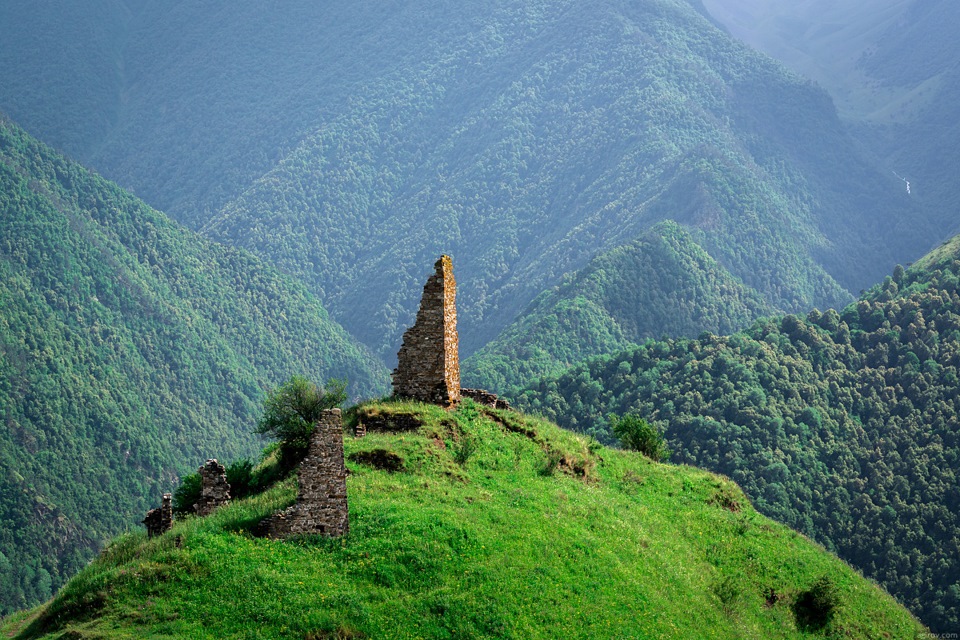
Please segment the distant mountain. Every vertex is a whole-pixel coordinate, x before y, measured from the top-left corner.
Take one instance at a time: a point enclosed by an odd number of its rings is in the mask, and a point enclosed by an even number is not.
[[[762,512],[814,537],[887,588],[935,631],[955,630],[960,622],[960,595],[955,584],[960,564],[960,491],[956,476],[960,453],[960,238],[955,238],[905,271],[901,268],[843,311],[812,312],[805,318],[789,315],[760,321],[748,330],[728,337],[706,336],[696,340],[658,341],[600,358],[533,385],[518,398],[525,407],[557,420],[560,425],[611,440],[606,414],[636,411],[665,430],[676,460],[726,474],[740,484]]]
[[[820,84],[831,93],[842,114],[857,118],[877,114],[893,96],[888,88],[871,82],[863,63],[864,56],[881,44],[885,37],[902,25],[912,1],[894,0],[862,0],[858,2],[833,2],[821,0],[703,0],[703,4],[710,14],[733,35],[782,62],[788,67]]]
[[[488,410],[466,401],[453,410],[416,403],[372,403],[353,410],[411,426],[412,430],[345,438],[350,533],[339,540],[307,535],[297,540],[262,539],[249,534],[260,520],[294,503],[297,492],[292,482],[281,482],[261,494],[232,502],[209,516],[176,521],[172,531],[149,540],[143,530],[121,536],[47,604],[0,621],[0,636],[40,640],[95,636],[174,639],[219,638],[521,638],[525,640],[568,638],[705,638],[721,640],[839,637],[856,639],[921,637],[928,631],[888,594],[807,538],[758,514],[732,481],[697,469],[653,463],[638,453],[612,450],[538,419],[515,412]],[[277,460],[268,458],[261,469],[268,472]]]
[[[456,5],[436,0],[391,4],[289,2],[279,12],[249,0],[202,3],[125,3],[119,20],[90,26],[93,17],[71,19],[23,0],[13,0],[8,21],[0,22],[0,52],[26,37],[2,36],[40,23],[76,50],[93,75],[111,68],[110,81],[88,88],[110,115],[96,132],[58,122],[46,96],[69,95],[58,81],[62,60],[39,45],[3,55],[16,67],[5,72],[38,79],[30,94],[0,88],[0,106],[22,117],[31,130],[85,149],[79,157],[212,238],[245,247],[307,283],[338,321],[385,360],[392,360],[402,331],[413,318],[424,272],[440,252],[453,254],[460,289],[462,353],[469,356],[507,329],[539,295],[601,254],[637,241],[657,222],[670,219],[682,224],[717,264],[781,312],[846,303],[854,292],[879,278],[888,265],[922,253],[945,235],[890,172],[875,170],[846,132],[826,94],[722,33],[695,4],[678,0],[573,2],[569,0],[494,0]],[[671,293],[650,291],[664,310]]]
[[[104,539],[138,523],[145,510],[175,485],[178,475],[196,468],[208,456],[230,461],[256,450],[253,429],[265,390],[297,372],[322,380],[336,376],[349,379],[351,395],[378,395],[388,387],[384,367],[331,319],[307,289],[245,252],[220,246],[185,230],[115,186],[50,150],[6,120],[0,120],[0,513],[0,614],[49,598],[59,585],[88,561]]]
[[[714,260],[680,224],[662,221],[636,241],[598,256],[579,272],[563,280],[559,286],[539,296],[511,327],[462,364],[462,373],[469,386],[493,388],[509,395],[538,377],[561,373],[567,368],[591,357],[613,353],[651,338],[695,335],[701,332],[730,333],[746,326],[761,316],[773,314],[773,308],[755,290],[742,283]]]
[[[870,0],[854,3],[834,3],[821,0],[804,0],[799,2],[743,0],[703,0],[708,10],[733,34],[823,85],[832,95],[845,119],[850,122],[860,145],[870,149],[887,171],[894,172],[910,183],[911,194],[939,227],[953,233],[960,231],[955,213],[960,207],[960,191],[954,178],[960,158],[957,153],[960,134],[957,88],[960,84],[960,46],[954,34],[960,22],[960,5],[950,0]]]

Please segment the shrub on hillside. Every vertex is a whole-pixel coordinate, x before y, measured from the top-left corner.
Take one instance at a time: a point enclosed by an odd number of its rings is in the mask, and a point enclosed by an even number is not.
[[[814,630],[822,629],[831,621],[839,606],[839,596],[836,588],[829,576],[823,576],[812,585],[809,589],[798,594],[793,606],[793,612],[798,625],[801,629]]]
[[[199,473],[192,473],[183,477],[179,486],[173,491],[172,504],[173,511],[176,516],[181,516],[194,513],[194,505],[199,501],[201,494],[201,479]]]
[[[275,438],[279,442],[280,456],[280,466],[286,470],[290,470],[300,462],[308,451],[310,437],[314,429],[315,424],[324,410],[335,408],[346,400],[346,381],[334,379],[328,381],[325,388],[321,387],[301,376],[293,376],[285,383],[268,394],[264,402],[264,412],[256,428],[257,433]]]
[[[618,439],[623,447],[630,450],[637,451],[655,461],[659,461],[667,459],[670,453],[662,434],[657,428],[649,423],[643,418],[634,414],[628,414],[621,417],[611,414],[609,418],[611,430]]]

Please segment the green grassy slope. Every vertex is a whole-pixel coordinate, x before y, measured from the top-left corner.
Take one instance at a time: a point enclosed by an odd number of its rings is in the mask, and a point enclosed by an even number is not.
[[[454,412],[417,404],[379,404],[366,410],[419,415],[424,425],[417,431],[346,439],[351,534],[342,539],[263,540],[247,533],[253,523],[294,501],[295,485],[289,480],[258,497],[234,503],[205,519],[187,519],[162,537],[147,541],[142,531],[121,536],[48,605],[0,622],[0,632],[11,638],[364,638],[573,638],[914,637],[924,629],[890,597],[804,537],[757,514],[732,482],[700,470],[651,463],[637,454],[608,449],[542,421],[511,412],[491,412],[466,401]],[[798,596],[825,575],[836,586],[838,609],[835,618],[823,629],[799,628],[792,608]],[[404,468],[392,473],[352,461],[354,453],[386,450],[402,458]]]
[[[534,384],[521,403],[556,418],[561,425],[609,439],[606,413],[636,410],[665,429],[677,459],[729,475],[740,484],[762,512],[815,537],[890,590],[936,631],[950,631],[960,622],[960,594],[956,586],[960,532],[960,494],[955,473],[960,456],[958,376],[960,372],[960,255],[956,238],[903,272],[902,268],[844,311],[811,312],[806,319],[791,315],[759,322],[747,331],[730,336],[650,343],[574,368],[563,375]]]
[[[509,394],[520,389],[534,379],[561,371],[591,357],[616,352],[650,338],[693,335],[703,331],[729,333],[745,327],[762,315],[771,315],[773,308],[758,292],[739,281],[708,255],[683,227],[673,222],[659,223],[637,240],[597,257],[586,267],[564,280],[559,286],[538,297],[519,319],[461,366],[466,386],[488,388]]]
[[[352,396],[381,393],[388,380],[383,366],[330,319],[320,303],[304,289],[247,253],[217,245],[181,228],[125,192],[48,149],[5,120],[0,120],[0,511],[0,613],[46,599],[63,580],[84,565],[101,541],[136,521],[174,477],[213,456],[230,459],[252,450],[253,438],[238,427],[258,415],[263,391],[295,373],[307,372],[319,380],[336,375],[350,379]]]

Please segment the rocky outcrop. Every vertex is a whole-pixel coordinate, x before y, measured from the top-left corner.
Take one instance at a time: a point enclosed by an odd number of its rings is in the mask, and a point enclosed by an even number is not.
[[[198,469],[201,480],[201,495],[199,501],[193,505],[195,513],[200,516],[207,516],[221,506],[230,502],[230,487],[227,481],[224,466],[215,459],[208,459],[204,465]]]
[[[444,406],[454,405],[460,399],[460,377],[456,307],[456,284],[453,274],[451,257],[444,255],[435,263],[435,273],[428,280],[425,286],[415,324],[404,333],[402,346],[398,354],[398,364],[393,373],[394,395]]]
[[[298,492],[296,504],[264,521],[259,529],[270,537],[282,537],[311,534],[337,537],[347,534],[349,529],[349,519],[346,488],[346,471],[344,459],[342,417],[340,409],[332,409],[323,412],[312,433],[307,457],[301,463],[298,474]]]

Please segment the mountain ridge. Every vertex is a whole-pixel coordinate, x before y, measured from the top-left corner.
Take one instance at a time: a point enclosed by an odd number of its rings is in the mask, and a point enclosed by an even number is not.
[[[84,565],[103,538],[138,520],[159,489],[187,470],[181,464],[200,464],[208,454],[212,435],[220,441],[217,454],[231,460],[251,451],[254,438],[234,426],[255,418],[264,390],[297,371],[309,371],[320,379],[339,375],[351,378],[351,395],[369,396],[386,388],[387,372],[372,355],[352,341],[306,290],[245,252],[216,245],[189,232],[116,187],[48,149],[5,119],[0,119],[0,295],[0,516],[0,611],[45,599],[67,577]]]

